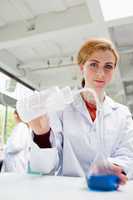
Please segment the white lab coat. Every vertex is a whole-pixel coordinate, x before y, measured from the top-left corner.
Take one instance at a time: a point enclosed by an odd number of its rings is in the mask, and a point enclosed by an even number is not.
[[[96,126],[96,120],[93,122],[83,100],[80,95],[79,95],[72,104],[68,105],[64,111],[53,115],[49,116],[50,125],[52,130],[51,133],[51,143],[53,147],[52,149],[42,149],[38,147],[35,143],[32,143],[31,153],[30,160],[31,167],[34,171],[38,171],[46,173],[50,173],[53,169],[58,170],[62,175],[75,176],[82,176],[85,174],[87,175],[89,171],[89,168],[96,155],[99,150],[97,145]],[[131,115],[127,107],[121,104],[115,102],[110,98],[106,95],[103,106],[104,114],[104,126],[105,146],[105,150],[107,154],[109,162],[115,163],[121,166],[128,175],[129,178],[131,178],[130,174],[131,174],[133,166],[133,123]],[[63,148],[61,147],[63,142]]]
[[[8,139],[6,146],[5,145],[4,158],[3,171],[10,172],[26,172],[28,167],[29,153],[32,139],[31,138],[31,132],[30,130],[25,123],[21,122],[17,124],[13,130],[11,135]]]

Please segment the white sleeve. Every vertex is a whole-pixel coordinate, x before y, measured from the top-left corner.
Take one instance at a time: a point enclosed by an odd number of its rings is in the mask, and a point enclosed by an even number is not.
[[[133,174],[133,121],[131,115],[128,110],[128,115],[126,115],[125,122],[123,123],[124,125],[122,133],[122,135],[121,139],[117,148],[113,154],[109,159],[112,163],[116,163],[116,164],[120,165],[127,174],[129,179],[133,178],[132,176]]]
[[[26,124],[22,123],[19,124],[14,128],[12,133],[10,137],[8,139],[7,143],[5,147],[5,151],[8,153],[12,153],[14,154],[20,152],[20,151],[25,149],[28,143],[30,135],[30,131]]]
[[[50,128],[51,126],[50,140],[52,147],[53,148],[41,148],[36,144],[33,141],[31,145],[30,160],[30,167],[31,171],[36,172],[47,174],[59,174],[62,167],[62,159],[63,161],[62,152],[62,144],[63,140],[62,135],[62,129],[61,122],[58,116],[56,115],[55,115],[50,118]]]
[[[53,147],[55,148],[39,148],[38,145],[36,145],[33,141],[31,145],[30,160],[30,165],[31,171],[37,172],[45,174],[49,174],[54,172],[57,167],[59,162],[58,152],[57,148]]]

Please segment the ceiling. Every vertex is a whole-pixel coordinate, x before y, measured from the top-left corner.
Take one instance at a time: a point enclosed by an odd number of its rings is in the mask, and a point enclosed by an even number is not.
[[[132,110],[133,106],[131,101],[133,93],[130,88],[133,86],[133,66],[133,16],[105,22],[99,0],[18,0],[0,0],[0,67],[12,74],[16,76],[21,80],[36,89],[40,90],[55,85],[63,86],[67,85],[76,86],[80,84],[80,75],[78,66],[76,64],[76,55],[80,45],[90,37],[100,37],[111,38],[119,52],[121,57],[120,61],[119,68],[113,81],[108,90],[111,95],[120,102],[124,102],[128,104]]]

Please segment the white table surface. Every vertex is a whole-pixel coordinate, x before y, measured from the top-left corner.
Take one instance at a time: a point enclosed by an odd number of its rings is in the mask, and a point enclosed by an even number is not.
[[[67,200],[101,200],[133,200],[133,181],[129,181],[125,186],[121,186],[119,190],[118,191],[110,192],[98,192],[90,191],[87,187],[84,178],[63,177],[51,176],[44,176],[34,175],[20,174],[6,173],[2,173],[4,174],[0,174],[0,200]]]

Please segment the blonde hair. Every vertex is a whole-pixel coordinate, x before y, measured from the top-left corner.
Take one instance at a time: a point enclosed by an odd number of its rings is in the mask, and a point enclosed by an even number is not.
[[[95,39],[91,39],[84,43],[84,44],[80,49],[77,56],[77,61],[79,65],[84,64],[94,52],[101,50],[104,51],[108,50],[112,52],[115,58],[115,66],[117,65],[119,58],[119,56],[116,50],[111,41],[104,39],[97,39],[93,38]]]

